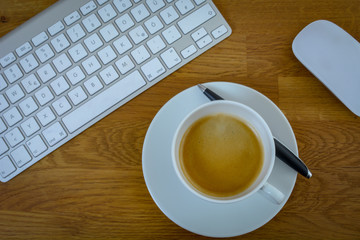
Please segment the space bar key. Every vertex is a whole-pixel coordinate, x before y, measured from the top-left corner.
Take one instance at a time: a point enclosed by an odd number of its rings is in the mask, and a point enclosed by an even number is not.
[[[62,119],[64,124],[71,134],[84,125],[128,96],[146,84],[146,82],[138,71],[134,71],[134,72],[130,74],[116,83],[73,111]]]

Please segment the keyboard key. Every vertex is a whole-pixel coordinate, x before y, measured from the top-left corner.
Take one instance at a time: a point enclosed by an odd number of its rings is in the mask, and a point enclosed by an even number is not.
[[[54,70],[53,69],[50,64],[47,64],[45,65],[37,71],[37,73],[43,83],[49,82],[48,81],[56,76],[56,74]]]
[[[41,106],[43,106],[49,102],[53,99],[55,98],[47,86],[46,86],[44,87],[35,93],[35,96],[38,101],[39,102]]]
[[[6,140],[7,140],[11,147],[15,147],[18,144],[24,140],[24,137],[17,127],[10,131],[6,134],[5,135]]]
[[[69,46],[70,46],[70,44],[66,38],[64,34],[61,34],[52,40],[51,41],[52,46],[53,46],[57,53],[61,52],[62,51]]]
[[[94,30],[101,26],[101,24],[99,20],[98,19],[95,14],[93,14],[83,20],[82,22],[84,25],[86,29],[89,33],[93,32]]]
[[[48,44],[45,44],[45,45],[35,51],[35,52],[39,59],[41,63],[43,63],[54,56],[54,52],[51,49]]]
[[[178,25],[184,34],[186,34],[190,32],[194,29],[207,21],[212,18],[216,16],[215,12],[210,5],[211,4],[205,4],[205,5],[196,10],[178,22]]]
[[[147,38],[148,38],[148,35],[142,26],[141,25],[137,27],[129,32],[130,37],[131,37],[135,44],[138,44]]]
[[[29,42],[27,42],[25,43],[18,48],[16,50],[17,55],[20,57],[21,57],[27,53],[32,50],[32,47]]]
[[[180,33],[176,28],[175,26],[172,26],[170,27],[164,31],[162,33],[163,36],[168,43],[168,44],[172,44],[173,43],[177,40],[181,38],[181,34]]]
[[[87,73],[89,75],[93,73],[99,69],[101,68],[101,66],[99,62],[98,61],[95,56],[91,56],[91,57],[87,59],[83,62],[82,61],[82,65]]]
[[[68,26],[75,22],[81,18],[80,14],[76,11],[73,12],[64,18],[64,20],[67,26],[68,24]]]
[[[56,22],[55,24],[48,28],[48,32],[49,32],[51,36],[53,36],[60,32],[61,31],[65,28],[61,21]]]
[[[183,50],[182,49],[181,53],[183,57],[183,58],[187,58],[193,54],[197,51],[196,47],[193,45],[191,45],[189,46]]]
[[[98,13],[103,21],[105,23],[109,21],[115,17],[116,17],[117,14],[113,8],[110,4],[108,4],[102,8],[98,11]]]
[[[177,19],[179,18],[179,16],[176,11],[171,5],[170,7],[169,7],[164,10],[160,12],[160,15],[166,24],[170,24],[171,23]]]
[[[66,98],[67,97],[63,96],[62,97],[53,103],[52,105],[58,116],[60,116],[62,115],[71,109],[71,106],[69,102]]]
[[[99,90],[103,88],[103,86],[101,82],[100,81],[97,76],[93,76],[88,80],[84,82],[84,85],[90,95],[92,95],[99,91]]]
[[[26,95],[24,93],[18,84],[17,84],[13,86],[6,91],[6,94],[11,103],[15,103]]]
[[[224,25],[221,25],[221,26],[212,31],[212,34],[215,39],[216,39],[225,34],[225,32],[226,34],[228,30],[227,29]]]
[[[42,126],[46,126],[47,125],[54,120],[55,120],[56,117],[55,116],[51,109],[48,107],[45,108],[36,114],[37,117]]]
[[[30,93],[39,87],[40,87],[40,83],[37,78],[36,78],[34,74],[32,74],[30,75],[21,81],[22,86],[24,87],[26,92],[29,93]]]
[[[165,72],[165,69],[161,63],[158,58],[155,58],[150,61],[142,66],[141,69],[148,80],[151,81],[153,80]]]
[[[125,98],[146,84],[146,82],[138,71],[133,72],[121,80],[117,82],[79,107],[63,118],[63,122],[67,129],[72,133],[87,123],[92,120],[100,114],[113,106],[117,103]],[[91,111],[88,110],[91,109]]]
[[[102,79],[107,85],[114,81],[115,80],[119,78],[119,76],[118,74],[112,65],[111,65],[99,73]]]
[[[21,109],[25,116],[29,116],[31,113],[35,112],[38,108],[38,107],[33,98],[33,97],[30,96],[19,104],[20,109]]]
[[[140,64],[149,58],[150,58],[150,54],[149,53],[144,46],[145,45],[141,45],[141,46],[131,52],[131,54],[134,59],[137,63],[138,64]]]
[[[39,46],[41,44],[47,40],[48,40],[48,37],[46,33],[45,32],[41,32],[41,33],[32,38],[32,41],[35,47]]]
[[[15,150],[11,152],[11,155],[14,161],[19,168],[23,166],[27,163],[31,161],[31,159],[32,159],[30,155],[24,146],[20,146]]]
[[[72,64],[71,62],[65,54],[61,54],[61,55],[53,60],[53,63],[59,73],[63,72],[65,70],[71,66]]]
[[[51,87],[57,96],[63,93],[70,88],[69,84],[67,82],[64,78],[65,77],[61,76],[55,80],[50,83]]]
[[[132,2],[131,4],[130,0],[114,0],[113,3],[119,12],[121,13],[128,9],[132,6]]]
[[[163,7],[165,6],[165,4],[163,0],[146,0],[146,2],[148,6],[153,13],[157,11]]]
[[[162,59],[165,63],[166,65],[169,69],[173,67],[179,63],[181,62],[181,60],[179,56],[174,49],[175,48],[170,48],[160,55]]]
[[[8,102],[2,94],[0,94],[0,112],[4,111],[6,109],[10,106]]]
[[[120,53],[118,54],[123,54],[127,51],[132,48],[133,45],[131,43],[128,38],[125,35],[121,37],[120,38],[113,42],[113,44],[118,52]]]
[[[109,0],[97,0],[98,4],[101,5],[107,2]]]
[[[66,75],[72,84],[73,85],[75,85],[81,81],[85,78],[85,75],[79,66],[76,66],[76,67],[67,72]]]
[[[86,46],[90,52],[93,52],[99,48],[103,45],[103,42],[102,42],[97,34],[97,33],[94,34],[84,40],[84,42]]]
[[[68,51],[71,57],[75,63],[86,57],[88,54],[87,52],[81,43],[79,43],[73,47]]]
[[[131,10],[131,13],[137,22],[140,22],[150,15],[150,14],[146,8],[144,4],[141,4],[137,6]]]
[[[16,107],[12,107],[12,108],[3,114],[3,116],[5,120],[8,124],[10,127],[14,125],[22,120],[22,116],[19,111],[18,111]]]
[[[2,67],[6,67],[7,66],[16,60],[16,59],[15,55],[11,52],[0,59],[0,63]]]
[[[21,60],[20,59],[20,64],[24,70],[26,74],[27,73],[28,73],[40,65],[38,64],[37,60],[34,58],[33,54],[31,54],[29,55]]]
[[[106,47],[98,52],[98,56],[99,56],[103,64],[107,64],[116,58],[117,56],[113,49],[109,46]]]
[[[80,8],[80,12],[81,11],[83,15],[86,15],[95,9],[96,9],[97,6],[96,5],[93,1],[90,1],[84,5]]]
[[[57,122],[51,126],[43,131],[42,133],[44,137],[50,146],[53,146],[60,141],[66,137],[67,135],[64,129],[59,122]]]
[[[179,1],[175,2],[175,5],[182,15],[183,15],[187,13],[193,9],[194,9],[194,6],[190,0],[177,0]]]
[[[26,136],[30,136],[36,132],[36,131],[40,130],[40,127],[36,121],[34,117],[32,117],[30,118],[21,124],[21,127]]]
[[[4,71],[5,75],[11,84],[12,83],[13,83],[19,79],[23,76],[23,74],[17,64],[16,64],[14,65],[13,65]]]
[[[151,33],[149,34],[153,34],[155,33],[164,27],[164,26],[161,22],[159,18],[156,16],[153,17],[149,19],[150,20],[145,21],[145,25],[148,30]]]
[[[6,156],[0,159],[0,174],[4,179],[12,173],[16,171],[16,168],[8,156]]]
[[[208,35],[207,35],[198,41],[196,43],[200,49],[203,48],[212,42],[212,40],[210,36]]]
[[[153,54],[155,54],[157,53],[166,47],[166,45],[163,41],[159,35],[156,36],[147,42],[147,45]]]
[[[7,145],[3,139],[3,138],[0,137],[0,156],[9,150],[8,146]]]
[[[117,31],[113,25],[113,23],[112,25],[111,23],[104,27],[105,28],[100,29],[100,33],[103,38],[104,38],[105,42],[109,42],[110,41],[119,35],[118,31]]]
[[[39,135],[36,136],[30,140],[26,142],[26,144],[28,147],[30,151],[33,155],[35,157],[39,156],[42,153],[47,150],[47,146],[46,145]]]
[[[206,28],[201,27],[203,28],[201,28],[193,33],[192,32],[191,36],[195,42],[199,40],[206,35],[207,35],[207,33],[205,29]]]
[[[119,60],[115,62],[115,64],[119,70],[121,74],[125,74],[136,66],[134,64],[131,60],[128,55],[126,55]]]
[[[115,21],[115,22],[121,31],[122,32],[124,32],[129,29],[133,26],[134,26],[134,23],[128,14],[125,14],[123,15]]]
[[[84,91],[81,86],[79,86],[77,87],[68,93],[68,95],[70,98],[74,105],[77,105],[84,101],[87,97],[86,93]]]
[[[78,41],[86,35],[83,29],[80,25],[81,24],[77,24],[75,25],[66,31],[72,42],[74,43]]]

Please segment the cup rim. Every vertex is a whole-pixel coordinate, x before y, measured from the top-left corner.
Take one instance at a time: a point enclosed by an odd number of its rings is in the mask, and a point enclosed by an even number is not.
[[[267,181],[272,171],[275,161],[275,145],[273,139],[272,141],[273,136],[269,126],[259,113],[249,106],[242,103],[229,100],[221,100],[217,101],[212,101],[201,105],[193,110],[184,117],[178,125],[172,140],[171,148],[172,164],[177,176],[180,181],[185,187],[187,189],[197,196],[205,200],[215,203],[231,203],[243,200],[247,198],[259,190]],[[268,143],[270,148],[269,149],[271,156],[268,161],[268,167],[265,173],[260,182],[251,190],[243,196],[236,197],[236,195],[229,197],[216,197],[204,194],[193,186],[188,181],[179,168],[181,168],[178,163],[176,153],[177,141],[179,133],[183,128],[184,125],[188,120],[194,114],[202,109],[210,107],[213,105],[225,105],[235,105],[244,109],[254,115],[255,115],[258,120],[264,128],[266,135],[268,138],[265,143]],[[239,117],[238,115],[229,113],[224,111],[224,113],[229,114],[235,117]],[[188,127],[191,126],[192,123],[201,118],[201,116],[191,122]],[[237,195],[241,195],[244,191],[240,193]],[[184,133],[181,136],[182,139]],[[263,138],[262,140],[264,145]],[[259,130],[255,128],[257,131]]]

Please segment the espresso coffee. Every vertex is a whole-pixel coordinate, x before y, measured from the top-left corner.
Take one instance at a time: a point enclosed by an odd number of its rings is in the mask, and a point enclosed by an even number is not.
[[[247,189],[257,178],[261,170],[263,164],[264,152],[262,144],[258,135],[251,125],[235,117],[224,114],[216,114],[204,117],[193,123],[185,133],[180,144],[179,154],[180,164],[183,172],[188,181],[198,190],[207,195],[215,197],[228,197],[237,195]]]

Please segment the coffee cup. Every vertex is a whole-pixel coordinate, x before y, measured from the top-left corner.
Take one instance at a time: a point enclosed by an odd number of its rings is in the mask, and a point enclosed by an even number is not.
[[[177,128],[172,141],[172,162],[177,176],[184,186],[195,195],[210,202],[219,203],[230,203],[243,200],[258,192],[264,194],[266,198],[280,204],[285,198],[283,193],[268,182],[275,160],[275,146],[273,136],[269,127],[265,121],[255,110],[241,103],[225,100],[213,101],[202,105],[190,112],[181,122]]]

